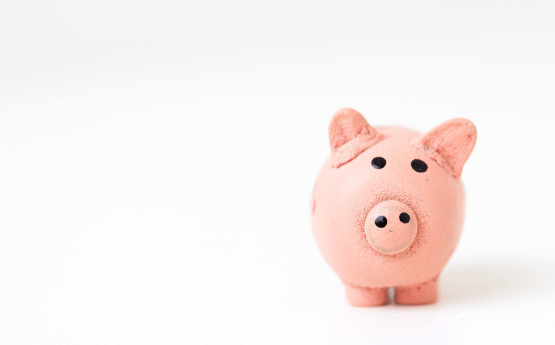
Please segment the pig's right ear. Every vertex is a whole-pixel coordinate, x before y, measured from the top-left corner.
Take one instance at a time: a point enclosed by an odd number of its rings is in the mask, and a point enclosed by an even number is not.
[[[476,129],[473,123],[466,119],[459,118],[447,121],[424,134],[421,138],[414,140],[413,144],[430,158],[436,161],[442,167],[449,171],[455,178],[460,176],[464,165],[472,152],[475,145],[477,136]]]
[[[370,126],[363,116],[355,110],[348,108],[344,108],[335,113],[330,123],[329,130],[329,136],[332,155],[332,166],[337,168],[344,164],[349,162],[355,158],[361,153],[383,139],[383,135]]]

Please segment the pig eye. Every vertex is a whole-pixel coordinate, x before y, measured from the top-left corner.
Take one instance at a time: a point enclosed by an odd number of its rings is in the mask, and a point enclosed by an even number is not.
[[[374,168],[379,169],[380,169],[384,168],[386,164],[386,160],[382,157],[375,157],[371,162],[371,164]]]
[[[427,171],[428,167],[426,163],[421,160],[417,159],[414,159],[411,163],[412,168],[417,172],[422,173],[426,171]]]

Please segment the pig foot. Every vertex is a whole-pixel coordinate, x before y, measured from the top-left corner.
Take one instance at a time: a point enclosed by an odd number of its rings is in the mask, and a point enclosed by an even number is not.
[[[395,287],[395,301],[397,304],[410,305],[417,305],[428,304],[436,302],[438,298],[438,276],[429,281],[412,285],[400,286]]]
[[[351,305],[361,307],[380,306],[388,303],[387,288],[374,288],[362,287],[354,286],[349,284],[345,284],[347,299]]]

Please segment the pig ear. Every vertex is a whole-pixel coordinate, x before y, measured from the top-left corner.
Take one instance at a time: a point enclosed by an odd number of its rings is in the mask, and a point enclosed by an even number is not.
[[[450,171],[454,177],[460,177],[463,166],[469,157],[475,145],[477,134],[476,129],[473,123],[466,119],[459,118],[450,120],[434,128],[423,135],[419,140],[420,145],[428,156],[433,159],[441,166]]]
[[[335,113],[330,123],[329,130],[329,136],[332,153],[332,165],[337,168],[355,158],[361,153],[376,143],[384,137],[366,122],[363,116],[355,110],[348,108],[344,108]]]

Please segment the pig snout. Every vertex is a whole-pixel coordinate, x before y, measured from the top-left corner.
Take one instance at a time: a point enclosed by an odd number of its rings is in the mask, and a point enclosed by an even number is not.
[[[367,216],[365,223],[365,232],[366,238],[370,245],[377,251],[383,254],[391,255],[399,253],[410,247],[416,237],[418,228],[418,224],[416,216],[414,212],[410,207],[403,203],[395,200],[388,200],[378,204],[371,209]]]

